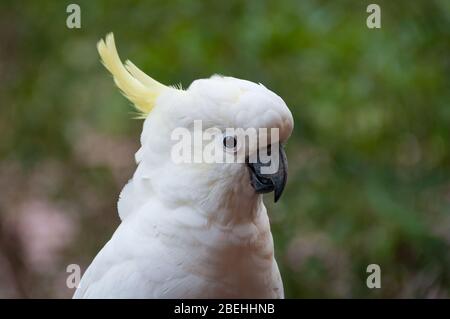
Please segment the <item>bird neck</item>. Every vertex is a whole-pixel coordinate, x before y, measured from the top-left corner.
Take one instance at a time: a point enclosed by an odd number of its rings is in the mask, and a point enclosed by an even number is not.
[[[255,193],[250,184],[246,175],[241,175],[233,181],[229,181],[226,183],[210,183],[210,193],[200,202],[200,207],[208,218],[208,221],[218,223],[224,226],[230,226],[240,224],[252,223],[262,213],[264,205],[262,201],[262,196]]]

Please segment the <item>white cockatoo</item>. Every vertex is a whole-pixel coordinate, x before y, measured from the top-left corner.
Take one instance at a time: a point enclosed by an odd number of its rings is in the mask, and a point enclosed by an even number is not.
[[[274,256],[274,248],[267,212],[262,200],[262,193],[275,191],[275,202],[282,193],[287,177],[287,164],[283,147],[293,129],[293,117],[283,100],[277,95],[260,84],[234,78],[215,75],[210,78],[196,80],[186,90],[161,84],[144,73],[128,60],[124,66],[117,54],[113,34],[98,42],[98,50],[104,65],[111,73],[117,86],[145,117],[141,139],[141,147],[136,154],[137,168],[132,178],[121,192],[118,207],[121,223],[109,241],[98,254],[86,271],[73,298],[284,298],[282,279]],[[267,149],[277,144],[279,164],[277,170],[270,174],[263,174],[261,169],[264,165],[258,159],[254,161],[208,163],[200,161],[176,162],[173,157],[175,141],[172,133],[179,128],[194,135],[194,122],[201,120],[203,130],[214,128],[224,134],[213,140],[223,152],[234,153],[236,146],[236,136],[226,136],[226,128],[278,129],[278,140],[271,139],[264,145],[246,147],[246,158],[263,148]],[[193,153],[198,152],[199,146],[194,144]]]

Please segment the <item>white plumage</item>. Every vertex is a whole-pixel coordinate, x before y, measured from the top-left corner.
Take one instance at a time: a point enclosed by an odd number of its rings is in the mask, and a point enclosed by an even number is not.
[[[249,171],[244,163],[197,163],[175,164],[171,158],[171,152],[174,142],[171,138],[171,133],[175,128],[182,127],[191,130],[194,120],[202,120],[203,128],[216,127],[222,130],[228,127],[250,128],[278,128],[280,132],[280,142],[285,143],[293,128],[292,115],[282,99],[261,85],[229,77],[214,76],[210,78],[194,81],[186,91],[164,86],[152,79],[128,61],[125,68],[118,57],[112,35],[108,35],[106,41],[99,42],[98,49],[106,68],[113,74],[116,84],[146,117],[141,138],[141,147],[135,156],[138,166],[133,177],[122,191],[118,204],[118,210],[122,222],[110,240],[97,255],[85,273],[73,298],[280,298],[284,296],[281,278],[274,256],[273,242],[267,213],[260,194],[256,194],[250,182]]]

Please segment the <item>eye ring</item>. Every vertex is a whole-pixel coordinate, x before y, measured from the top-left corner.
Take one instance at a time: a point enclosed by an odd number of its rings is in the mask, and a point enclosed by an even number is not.
[[[237,146],[237,140],[236,136],[225,136],[223,139],[223,145],[226,149],[231,150],[235,150]]]

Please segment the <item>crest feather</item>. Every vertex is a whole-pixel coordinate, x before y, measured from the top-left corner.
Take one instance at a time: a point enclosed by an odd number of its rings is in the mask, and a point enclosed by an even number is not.
[[[109,33],[104,40],[100,40],[97,44],[97,48],[103,64],[113,76],[115,83],[125,96],[134,104],[138,111],[142,113],[142,117],[146,117],[154,107],[157,98],[163,90],[169,88],[153,79],[138,68],[129,60],[126,61],[126,68],[122,63],[116,49],[113,33]]]

